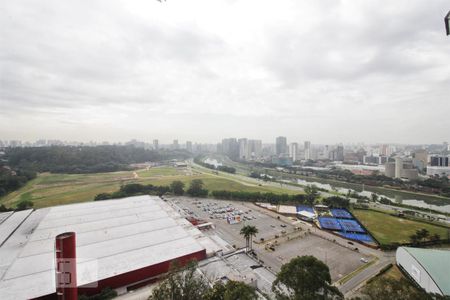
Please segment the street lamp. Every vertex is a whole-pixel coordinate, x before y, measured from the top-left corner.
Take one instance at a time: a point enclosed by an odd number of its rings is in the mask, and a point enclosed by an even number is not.
[[[449,35],[450,35],[450,10],[444,19],[446,30],[446,34]]]

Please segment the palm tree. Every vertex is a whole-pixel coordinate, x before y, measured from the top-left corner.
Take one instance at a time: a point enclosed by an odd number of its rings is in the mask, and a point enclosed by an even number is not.
[[[240,231],[240,234],[243,235],[246,240],[246,251],[248,251],[249,247],[252,249],[252,239],[254,235],[255,237],[258,232],[258,230],[255,226],[247,225],[245,226],[243,226]]]

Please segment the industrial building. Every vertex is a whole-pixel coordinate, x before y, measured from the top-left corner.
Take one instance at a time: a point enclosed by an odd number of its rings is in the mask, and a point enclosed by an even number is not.
[[[396,261],[398,266],[413,280],[428,293],[435,293],[441,295],[450,295],[450,282],[449,278],[450,262],[450,250],[425,249],[406,247],[398,247],[396,254]]]
[[[171,262],[177,260],[181,263],[194,259],[201,260],[218,251],[218,247],[198,229],[184,218],[170,205],[158,197],[148,195],[111,200],[83,203],[16,212],[0,213],[0,300],[14,299],[55,298],[55,237],[61,233],[76,232],[77,272],[78,293],[96,294],[107,286],[123,292],[134,285],[143,284],[168,270]]]

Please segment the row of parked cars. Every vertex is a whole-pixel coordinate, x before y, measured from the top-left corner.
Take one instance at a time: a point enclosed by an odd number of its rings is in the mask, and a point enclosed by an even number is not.
[[[252,211],[250,210],[245,211],[236,209],[233,205],[229,203],[226,205],[218,205],[220,204],[215,202],[211,203],[206,203],[198,201],[194,201],[193,204],[197,205],[197,209],[198,208],[209,214],[210,219],[226,219],[230,217],[241,216],[242,220],[250,220],[257,218],[248,214]]]

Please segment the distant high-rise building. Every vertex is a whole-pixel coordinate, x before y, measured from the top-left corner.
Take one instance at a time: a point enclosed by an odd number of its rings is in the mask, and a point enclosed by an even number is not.
[[[449,165],[449,157],[447,156],[431,156],[430,159],[430,166],[448,167]]]
[[[223,153],[222,143],[220,141],[218,144],[217,142],[216,148],[216,152],[219,153]]]
[[[395,178],[401,178],[403,170],[403,159],[399,157],[396,157],[395,160]]]
[[[289,149],[289,157],[291,157],[293,162],[297,161],[298,159],[297,155],[298,153],[298,143],[291,143]]]
[[[337,155],[336,158],[338,161],[344,161],[344,147],[342,145],[338,145],[340,146],[337,146],[336,151],[337,152],[336,155]]]
[[[188,152],[192,152],[193,148],[192,150],[192,142],[190,141],[186,141],[186,149]]]
[[[239,159],[243,160],[247,160],[251,158],[251,157],[248,140],[247,138],[242,138],[238,140],[239,148]]]
[[[413,164],[416,168],[420,170],[424,170],[426,168],[428,161],[428,154],[427,150],[421,149],[414,151],[412,155],[413,159]]]
[[[324,159],[328,159],[330,158],[329,155],[330,155],[329,146],[327,145],[325,145],[323,151],[323,155],[322,155]]]
[[[285,137],[280,136],[276,138],[276,155],[278,156],[283,155],[288,153],[287,145],[287,141],[286,137]]]
[[[385,144],[381,144],[383,145],[380,145],[379,154],[381,155],[388,156],[388,148],[389,146]]]
[[[222,153],[226,155],[231,159],[238,159],[239,157],[239,145],[236,138],[227,138],[222,140]]]
[[[248,143],[249,151],[252,159],[257,158],[262,156],[262,141],[260,140],[249,140]]]
[[[305,160],[309,160],[312,159],[311,144],[311,142],[309,141],[305,141],[304,144],[304,156]]]
[[[37,140],[35,144],[37,145],[35,146],[43,146],[47,145],[47,141],[43,139],[38,139],[40,140]]]
[[[153,149],[155,150],[159,150],[159,143],[158,139],[154,139],[153,142]]]
[[[176,150],[177,149],[179,149],[179,146],[178,139],[174,139],[173,141],[172,148]]]
[[[387,145],[389,144],[382,144],[381,146],[380,144],[379,153],[380,155],[389,156],[390,156],[396,151],[395,146]]]

